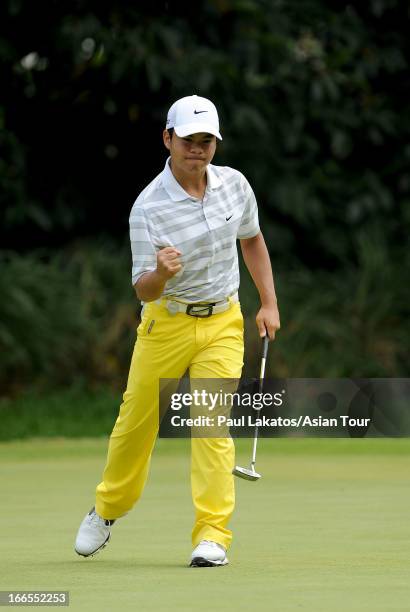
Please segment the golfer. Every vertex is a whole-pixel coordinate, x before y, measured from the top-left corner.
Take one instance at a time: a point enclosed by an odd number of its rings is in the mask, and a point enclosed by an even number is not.
[[[243,319],[238,299],[239,273],[236,240],[240,240],[244,260],[259,293],[261,304],[256,320],[260,336],[273,339],[280,325],[269,255],[259,225],[256,199],[248,181],[240,172],[231,168],[211,165],[216,149],[216,141],[221,139],[217,109],[209,99],[193,95],[177,100],[169,110],[162,140],[170,153],[163,171],[141,192],[132,209],[130,217],[130,236],[133,261],[132,282],[143,308],[122,405],[109,441],[108,455],[102,481],[97,487],[95,505],[81,523],[75,545],[77,554],[87,557],[95,554],[108,543],[112,524],[131,510],[142,494],[159,425],[159,379],[180,379],[188,368],[191,379],[240,379],[243,363]],[[235,497],[232,470],[235,463],[233,439],[229,437],[192,437],[191,442],[191,483],[195,517],[192,533],[193,551],[190,566],[222,566],[228,563],[226,553],[233,537],[228,525],[234,509]]]

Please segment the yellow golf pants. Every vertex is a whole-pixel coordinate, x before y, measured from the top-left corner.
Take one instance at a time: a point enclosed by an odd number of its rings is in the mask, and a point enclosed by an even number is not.
[[[132,358],[126,391],[109,442],[108,455],[102,481],[96,488],[96,512],[105,519],[116,519],[128,512],[141,496],[147,477],[151,455],[158,431],[159,419],[159,379],[164,378],[180,379],[188,368],[191,379],[240,378],[243,365],[243,319],[239,303],[231,303],[229,309],[206,318],[198,318],[183,313],[169,314],[162,299],[161,303],[151,302],[145,305]],[[233,440],[229,437],[210,438],[192,437],[191,442],[191,479],[192,497],[195,510],[195,521],[192,533],[192,540],[194,547],[203,539],[214,541],[228,548],[233,535],[227,526],[234,508],[235,496],[232,472],[235,460]]]

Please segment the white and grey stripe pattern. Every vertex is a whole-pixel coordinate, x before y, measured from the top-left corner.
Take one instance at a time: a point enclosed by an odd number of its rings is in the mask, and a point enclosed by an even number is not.
[[[130,216],[130,235],[133,265],[132,272],[132,284],[136,283],[143,273],[156,270],[156,252],[164,247],[173,246],[181,251],[182,270],[167,282],[163,295],[189,302],[220,300],[236,292],[239,286],[239,272],[236,239],[251,238],[259,233],[258,211],[255,196],[246,178],[238,171],[231,168],[211,165],[207,166],[207,187],[203,201],[189,195],[174,178],[167,159],[164,169],[140,194],[132,208]]]

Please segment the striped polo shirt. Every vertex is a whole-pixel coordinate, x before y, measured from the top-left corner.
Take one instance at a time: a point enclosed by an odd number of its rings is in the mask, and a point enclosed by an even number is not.
[[[133,286],[143,274],[156,269],[156,254],[161,249],[171,245],[181,251],[182,269],[166,283],[163,296],[172,297],[187,302],[214,301],[221,300],[236,292],[239,286],[239,271],[236,239],[254,238],[259,232],[258,212],[255,196],[246,178],[236,169],[208,164],[207,169],[207,185],[203,200],[191,196],[178,183],[171,171],[168,158],[163,171],[142,191],[132,207],[130,218],[130,235],[132,255],[132,280]]]

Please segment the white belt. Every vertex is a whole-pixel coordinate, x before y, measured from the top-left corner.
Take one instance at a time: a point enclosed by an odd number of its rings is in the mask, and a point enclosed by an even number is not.
[[[224,299],[213,302],[206,302],[188,303],[166,298],[161,298],[155,302],[159,304],[163,304],[171,315],[175,315],[179,312],[185,313],[191,316],[202,318],[206,318],[214,314],[220,313],[228,310],[233,303],[236,303],[240,300],[237,292],[235,294]]]

